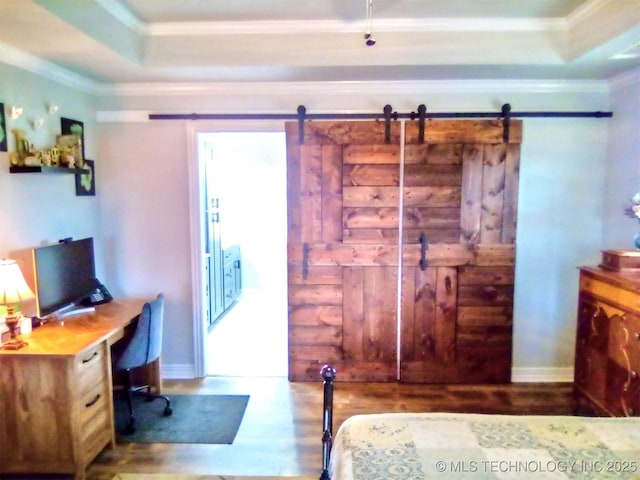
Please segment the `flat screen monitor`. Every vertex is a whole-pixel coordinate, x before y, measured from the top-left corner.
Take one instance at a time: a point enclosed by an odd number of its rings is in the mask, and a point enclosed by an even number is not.
[[[37,309],[37,316],[42,317],[77,305],[95,289],[95,270],[93,238],[63,241],[57,244],[37,248],[33,249],[34,278]]]

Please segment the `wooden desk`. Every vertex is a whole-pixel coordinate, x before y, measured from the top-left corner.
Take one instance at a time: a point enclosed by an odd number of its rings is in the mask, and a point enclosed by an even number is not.
[[[86,466],[108,445],[115,447],[115,437],[110,346],[122,337],[126,326],[140,313],[144,300],[123,299],[98,306],[95,312],[70,317],[58,322],[51,322],[22,337],[28,342],[28,346],[16,351],[0,351],[0,476],[4,473],[72,473],[77,480],[84,479]],[[154,372],[156,388],[161,388],[159,363]]]

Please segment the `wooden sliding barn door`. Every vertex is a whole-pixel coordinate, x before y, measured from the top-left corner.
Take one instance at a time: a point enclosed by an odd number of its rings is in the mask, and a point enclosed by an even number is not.
[[[317,381],[320,365],[330,363],[337,367],[343,380],[393,381],[397,374],[398,206],[398,192],[400,167],[399,124],[391,124],[391,144],[385,144],[385,123],[371,122],[310,122],[304,124],[304,144],[299,144],[297,123],[287,123],[288,189],[289,348],[289,379]]]
[[[304,124],[304,143],[299,142],[298,123],[287,123],[288,189],[289,347],[289,379],[317,381],[320,365],[328,362],[339,368],[341,379],[357,381],[393,381],[422,382],[505,382],[510,380],[515,226],[521,122],[511,121],[509,143],[503,143],[502,121],[427,121],[424,143],[419,140],[417,122],[406,122],[402,140],[400,124],[394,122],[387,133],[383,122],[309,122]],[[399,287],[401,311],[397,311]]]
[[[442,120],[427,122],[424,143],[420,143],[415,122],[407,123],[405,140],[404,179],[401,344],[401,380],[407,382],[452,383],[504,383],[510,381],[512,357],[512,328],[519,159],[522,125],[520,121],[511,121],[508,143],[503,143],[503,130],[501,121]],[[425,261],[422,253],[426,249]]]

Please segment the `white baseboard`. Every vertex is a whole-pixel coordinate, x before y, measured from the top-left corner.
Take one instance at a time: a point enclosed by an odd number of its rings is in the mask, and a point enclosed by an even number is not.
[[[163,379],[192,379],[196,378],[195,371],[195,366],[191,364],[162,364],[162,375]]]
[[[574,374],[574,367],[549,367],[529,368],[525,367],[521,368],[512,368],[512,382],[517,383],[524,383],[541,382],[545,383],[566,382],[570,383],[573,382]]]

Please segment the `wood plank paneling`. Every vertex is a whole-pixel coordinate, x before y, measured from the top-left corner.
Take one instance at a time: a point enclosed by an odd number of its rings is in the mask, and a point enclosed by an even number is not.
[[[446,120],[428,119],[425,123],[425,143],[432,144],[471,143],[501,144],[503,140],[503,126],[502,119],[488,120]],[[510,120],[509,144],[520,144],[522,140],[522,120]],[[407,122],[405,127],[406,143],[411,145],[420,143],[418,136],[419,130],[417,122]]]
[[[374,144],[354,145],[350,144],[344,145],[344,149],[343,164],[394,164],[399,165],[400,161],[400,151],[397,144]]]
[[[343,209],[343,222],[345,227],[351,229],[364,228],[369,229],[374,228],[393,229],[397,229],[399,225],[398,212],[397,207],[384,207],[380,208],[372,207],[362,207],[352,208],[348,207]]]
[[[503,225],[501,242],[506,244],[515,243],[516,233],[518,196],[519,186],[520,152],[519,145],[510,145],[507,146],[505,164],[505,179],[504,196]]]
[[[365,360],[364,349],[365,323],[364,312],[365,308],[364,303],[364,269],[361,267],[357,268],[344,268],[344,296],[343,315],[344,335],[343,339],[344,357],[345,360]]]
[[[508,381],[510,374],[519,157],[523,122],[511,120],[509,144],[502,144],[503,119],[487,120],[429,120],[425,126],[425,142],[418,140],[418,122],[405,122],[404,159],[400,159],[400,124],[391,122],[390,143],[385,143],[385,122],[305,122],[304,145],[297,144],[297,122],[287,125],[289,192],[291,199],[288,252],[289,272],[290,380],[304,380],[330,358],[348,381],[395,380],[397,358],[400,354],[402,382],[489,382]],[[399,249],[402,253],[401,312],[397,311]],[[421,268],[422,247],[419,241],[424,234],[427,238],[426,269]],[[404,186],[400,190],[400,163]],[[398,320],[401,338],[398,352]],[[400,195],[404,208],[400,213]]]
[[[301,236],[303,242],[310,242],[317,243],[322,241],[322,170],[322,150],[320,146],[312,145],[302,145],[300,148],[300,203],[301,215],[304,220],[301,224]]]
[[[437,307],[435,319],[434,332],[435,345],[434,346],[434,356],[438,361],[447,362],[451,362],[455,361],[456,354],[457,328],[457,313],[458,301],[457,278],[457,269],[449,267],[441,267],[436,269],[437,274],[436,281],[436,299]]]
[[[398,272],[397,267],[363,267],[364,277],[364,286],[363,290],[364,298],[364,343],[363,347],[365,361],[379,361],[392,365],[396,364],[397,336],[397,317],[396,313],[397,303],[396,299]]]
[[[483,149],[477,145],[472,144],[464,146],[463,155],[462,192],[461,217],[460,221],[461,227],[461,242],[475,245],[480,243],[480,226],[482,211],[482,193]]]
[[[342,290],[341,286],[331,285],[289,285],[289,305],[305,305],[309,304],[324,305],[342,305]]]
[[[504,144],[497,145],[484,145],[483,178],[482,205],[481,214],[481,234],[480,241],[484,243],[500,244],[502,240],[503,208],[503,200],[505,180],[505,165],[506,149]]]
[[[323,325],[338,326],[342,326],[342,305],[303,305],[299,306],[291,306],[289,309],[289,326],[319,326]]]
[[[365,229],[361,228],[357,229],[353,229],[345,228],[343,232],[343,242],[346,243],[393,244],[397,244],[398,240],[398,229],[396,228],[385,229],[377,228]]]
[[[397,165],[364,164],[366,165],[343,165],[343,186],[399,186],[399,169]]]
[[[462,169],[460,165],[441,164],[430,165],[432,164],[422,165],[418,165],[410,164],[405,166],[404,177],[404,185],[408,187],[429,185],[436,186],[440,186],[459,187],[461,183],[462,173]]]
[[[407,207],[451,207],[460,208],[461,194],[461,189],[459,185],[455,186],[441,186],[439,187],[429,185],[425,186],[404,187],[404,205]]]
[[[290,264],[288,267],[288,283],[292,285],[309,284],[342,285],[342,275],[341,268],[337,266],[309,266],[307,269],[306,279],[303,273],[302,265],[298,265]]]
[[[342,229],[341,215],[342,207],[342,147],[333,145],[322,145],[322,163],[321,199],[322,231],[321,242],[336,242],[342,240]]]
[[[462,145],[454,143],[447,144],[427,143],[421,144],[410,144],[405,146],[405,153],[404,164],[456,164],[461,163],[461,155]]]
[[[399,194],[397,186],[361,186],[357,187],[351,186],[345,186],[343,189],[343,205],[346,207],[396,207],[399,203]]]

